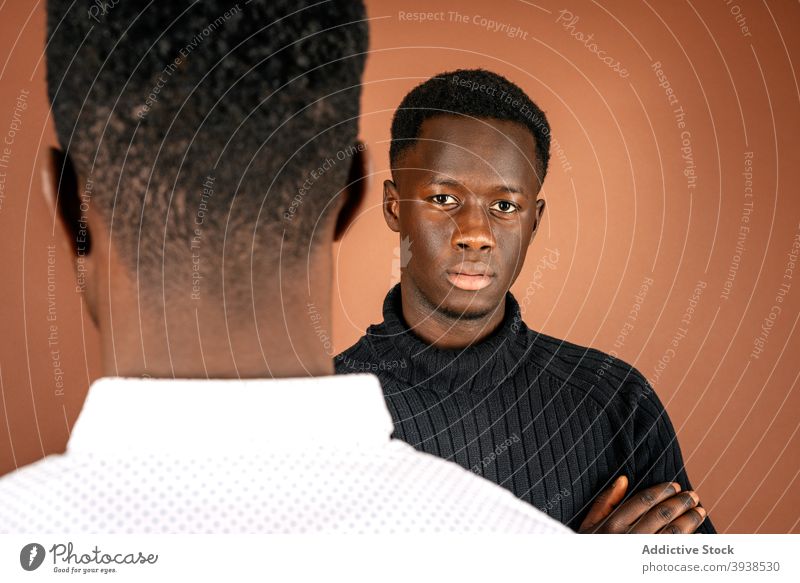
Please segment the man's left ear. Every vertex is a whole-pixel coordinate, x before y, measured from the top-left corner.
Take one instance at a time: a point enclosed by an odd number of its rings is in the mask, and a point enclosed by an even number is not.
[[[334,235],[334,241],[339,241],[357,217],[358,212],[365,200],[368,187],[368,164],[369,158],[366,146],[362,141],[358,140],[355,145],[355,150],[352,155],[347,184],[342,193],[344,200],[337,217]]]
[[[81,211],[81,204],[79,179],[71,159],[68,154],[58,148],[49,148],[43,169],[43,186],[45,199],[54,217],[62,226],[68,240],[69,247],[75,259],[79,256],[89,256],[91,244],[90,236],[86,223],[86,218]]]
[[[98,257],[98,251],[92,249],[92,241],[98,233],[96,228],[99,224],[96,217],[92,218],[93,213],[88,210],[88,203],[82,208],[81,188],[82,184],[69,155],[60,149],[50,148],[43,165],[43,193],[55,221],[61,225],[62,235],[72,255],[72,262],[77,281],[83,281],[83,296],[90,316],[94,323],[98,325],[97,293],[94,285],[96,265],[103,260]]]
[[[545,200],[540,198],[536,202],[536,206],[534,218],[534,222],[531,236],[529,241],[529,245],[532,243],[538,231],[542,218],[545,208]]]

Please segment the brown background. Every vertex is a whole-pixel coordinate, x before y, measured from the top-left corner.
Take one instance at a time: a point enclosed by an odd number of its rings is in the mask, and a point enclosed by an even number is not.
[[[796,186],[800,175],[800,93],[793,63],[800,61],[800,9],[795,2],[549,2],[369,2],[372,38],[364,89],[362,133],[372,152],[374,176],[366,210],[336,252],[338,269],[333,334],[337,352],[355,342],[368,324],[379,320],[382,296],[399,277],[399,243],[382,222],[380,183],[387,177],[389,125],[392,111],[409,88],[441,70],[485,66],[519,83],[547,113],[562,153],[554,150],[543,194],[548,204],[545,221],[514,290],[529,325],[543,332],[609,351],[635,364],[654,384],[677,429],[692,480],[721,532],[800,532],[798,377],[800,272],[783,279],[793,241],[800,232],[800,203]],[[30,92],[20,128],[12,138],[9,168],[0,168],[0,295],[0,411],[0,473],[63,449],[89,383],[99,374],[96,336],[83,315],[68,255],[59,245],[52,259],[56,282],[48,299],[48,246],[54,243],[52,222],[40,192],[41,154],[54,139],[44,92],[44,3],[4,2],[0,10],[0,142],[9,135],[16,98],[24,89]],[[722,299],[723,286],[734,258],[745,201],[744,152],[752,152],[753,212],[729,298]],[[655,370],[672,343],[697,282],[706,282],[687,332],[664,370]],[[681,136],[672,109],[683,106],[697,180],[692,190],[685,175]],[[569,32],[591,33],[596,44],[631,73],[624,79]],[[781,307],[758,359],[750,356],[763,323],[775,304]],[[626,319],[644,278],[653,279],[636,322]],[[659,60],[679,103],[671,107],[651,64]],[[440,11],[442,20],[422,23],[403,20],[399,12]],[[481,24],[480,16],[521,29],[515,39]],[[579,18],[569,30],[556,21],[564,8]],[[783,304],[775,299],[782,281],[791,284]],[[64,372],[64,391],[56,387],[55,360]],[[620,347],[614,342],[627,321],[633,325]],[[559,252],[557,263],[542,263],[550,250]],[[745,18],[747,32],[740,28],[735,15]]]

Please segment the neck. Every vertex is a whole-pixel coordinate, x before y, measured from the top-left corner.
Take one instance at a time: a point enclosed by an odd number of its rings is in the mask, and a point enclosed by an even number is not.
[[[476,344],[493,334],[502,323],[505,312],[505,295],[497,308],[486,314],[476,318],[468,318],[443,312],[430,302],[408,278],[401,278],[402,315],[409,328],[419,337],[428,344],[442,349],[460,349]]]
[[[409,328],[403,312],[403,285],[392,288],[384,300],[383,309],[384,321],[378,325],[371,326],[368,332],[369,353],[347,355],[339,361],[338,367],[349,372],[366,364],[379,367],[376,373],[382,379],[393,378],[411,387],[423,386],[440,394],[448,394],[454,390],[484,390],[504,384],[523,361],[530,356],[529,330],[520,317],[519,305],[509,292],[505,297],[504,308],[505,314],[498,328],[489,336],[469,346],[452,349],[436,347]]]
[[[162,307],[143,306],[140,314],[138,298],[129,296],[119,285],[110,291],[100,324],[104,351],[104,369],[107,376],[174,378],[278,378],[333,375],[330,294],[330,266],[315,270],[311,281],[298,277],[284,276],[273,280],[253,282],[254,294],[247,292],[235,298],[238,288],[226,287],[226,298],[210,289],[197,300],[187,296],[169,300]],[[235,285],[242,286],[241,277]]]

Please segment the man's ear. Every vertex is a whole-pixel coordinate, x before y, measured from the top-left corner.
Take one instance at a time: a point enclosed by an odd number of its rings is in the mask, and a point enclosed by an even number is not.
[[[81,198],[81,182],[69,155],[60,149],[49,148],[43,167],[43,193],[55,221],[60,224],[62,233],[68,247],[72,254],[72,261],[78,287],[82,290],[89,314],[96,326],[98,323],[96,297],[94,286],[95,260],[96,253],[92,253],[92,232],[88,201],[84,204]]]
[[[344,202],[338,213],[334,234],[334,241],[339,241],[355,220],[365,199],[368,188],[368,153],[365,144],[360,140],[355,143],[355,150],[351,157],[351,162],[346,187],[342,194]]]
[[[529,245],[533,242],[539,227],[541,223],[542,218],[545,208],[545,200],[540,198],[536,202],[536,207],[534,217],[534,222],[531,236],[529,241]]]
[[[87,226],[85,212],[82,218],[79,180],[71,159],[64,151],[54,148],[49,148],[43,169],[43,181],[44,195],[48,205],[55,218],[61,225],[69,243],[69,247],[75,258],[82,255],[88,255],[91,244]]]
[[[400,197],[395,183],[390,180],[384,180],[383,205],[383,211],[385,220],[390,229],[395,232],[400,232],[399,215]]]

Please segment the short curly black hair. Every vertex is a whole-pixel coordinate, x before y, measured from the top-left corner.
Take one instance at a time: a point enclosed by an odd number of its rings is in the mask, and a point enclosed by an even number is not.
[[[48,0],[47,82],[58,138],[82,178],[92,185],[90,202],[112,226],[114,241],[122,257],[145,278],[187,278],[187,254],[201,230],[204,265],[216,270],[224,253],[226,274],[240,265],[247,270],[252,249],[258,250],[256,270],[277,259],[279,243],[284,256],[306,257],[315,232],[332,201],[347,183],[350,158],[357,138],[361,85],[369,39],[364,2],[351,0],[253,0],[246,2],[179,0],[146,3]],[[171,271],[165,262],[184,266]]]
[[[533,135],[536,145],[537,174],[542,184],[546,175],[550,156],[550,126],[544,113],[521,88],[501,75],[482,69],[462,69],[439,74],[417,86],[405,96],[394,115],[391,128],[390,162],[392,168],[396,168],[401,154],[413,146],[418,138],[424,121],[437,116],[446,115],[464,116],[516,122],[528,128]]]

